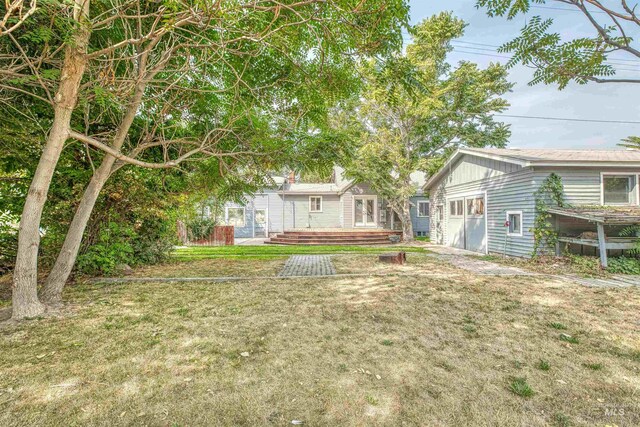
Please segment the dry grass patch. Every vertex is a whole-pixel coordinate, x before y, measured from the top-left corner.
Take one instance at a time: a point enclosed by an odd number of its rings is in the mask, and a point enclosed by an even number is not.
[[[464,273],[462,270],[429,254],[423,253],[407,253],[407,262],[403,265],[399,265],[380,262],[378,259],[378,254],[363,254],[335,255],[331,257],[337,273],[349,273],[362,274],[366,273],[377,274],[385,273],[394,274],[400,273],[405,274],[440,274],[445,275],[449,274]]]
[[[274,276],[281,270],[285,263],[288,256],[265,258],[246,257],[244,258],[217,258],[183,261],[175,261],[160,265],[148,266],[135,269],[133,276],[138,277],[221,277],[237,276],[239,277],[262,276]]]
[[[599,290],[536,278],[466,277],[457,280],[398,276],[337,279],[258,280],[217,284],[205,283],[100,285],[71,287],[66,295],[72,305],[67,316],[4,326],[0,331],[0,426],[34,425],[284,425],[300,419],[307,425],[550,425],[561,421],[571,425],[639,425],[640,410],[637,406],[640,370],[637,314],[640,308],[640,292],[637,288]],[[604,408],[627,408],[623,416],[605,417]],[[579,345],[560,340],[560,333],[579,337]],[[539,368],[543,359],[549,369]]]

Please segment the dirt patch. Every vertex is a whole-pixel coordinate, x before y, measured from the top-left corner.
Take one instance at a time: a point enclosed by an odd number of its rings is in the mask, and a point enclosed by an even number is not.
[[[134,270],[133,277],[216,277],[239,276],[243,277],[260,276],[275,276],[282,268],[288,257],[284,256],[276,259],[264,259],[247,257],[245,258],[224,258],[206,259],[168,263],[160,265],[142,267]]]
[[[407,253],[407,259],[406,264],[402,265],[392,264],[380,262],[377,254],[337,255],[332,255],[332,260],[338,274],[362,274],[366,273],[377,274],[385,273],[392,274],[400,273],[407,274],[439,273],[437,274],[461,273],[461,270],[447,263],[441,261],[429,254],[415,253]]]

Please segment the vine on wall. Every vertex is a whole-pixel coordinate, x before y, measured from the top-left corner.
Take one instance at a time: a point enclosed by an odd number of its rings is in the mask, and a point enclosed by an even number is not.
[[[548,210],[553,207],[565,207],[564,196],[564,189],[561,177],[552,172],[545,180],[535,193],[536,215],[532,232],[534,235],[534,241],[533,256],[537,256],[541,247],[545,249],[554,247],[558,241],[558,234],[550,220],[552,216]]]

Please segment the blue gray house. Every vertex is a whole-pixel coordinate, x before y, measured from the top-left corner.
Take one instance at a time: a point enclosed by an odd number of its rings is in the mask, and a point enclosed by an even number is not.
[[[472,149],[464,148],[452,155],[441,170],[427,181],[423,188],[424,192],[430,194],[432,226],[430,232],[432,242],[482,253],[494,253],[526,257],[532,255],[534,244],[533,228],[536,215],[535,193],[551,173],[558,175],[563,182],[566,207],[550,209],[552,223],[561,239],[555,250],[560,253],[560,245],[582,253],[600,254],[605,267],[607,252],[619,252],[632,248],[638,239],[621,236],[619,231],[627,225],[640,223],[640,150],[537,150],[515,149]]]
[[[224,222],[229,225],[235,225],[235,237],[268,237],[276,233],[295,230],[333,230],[337,229],[360,230],[401,230],[401,224],[397,216],[389,207],[384,199],[376,194],[368,184],[355,182],[344,177],[344,169],[335,166],[331,183],[310,183],[300,182],[294,174],[285,177],[273,177],[274,186],[252,196],[248,196],[243,204],[229,203],[224,206]],[[422,186],[426,180],[424,174],[418,172],[412,175],[417,191],[416,196],[411,198],[411,216],[415,236],[429,236],[429,200],[422,193]]]

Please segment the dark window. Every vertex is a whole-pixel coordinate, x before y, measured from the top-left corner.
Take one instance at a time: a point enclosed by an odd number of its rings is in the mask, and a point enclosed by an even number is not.
[[[603,178],[603,198],[604,204],[630,204],[631,176],[615,176],[611,175],[609,176],[605,175]]]

